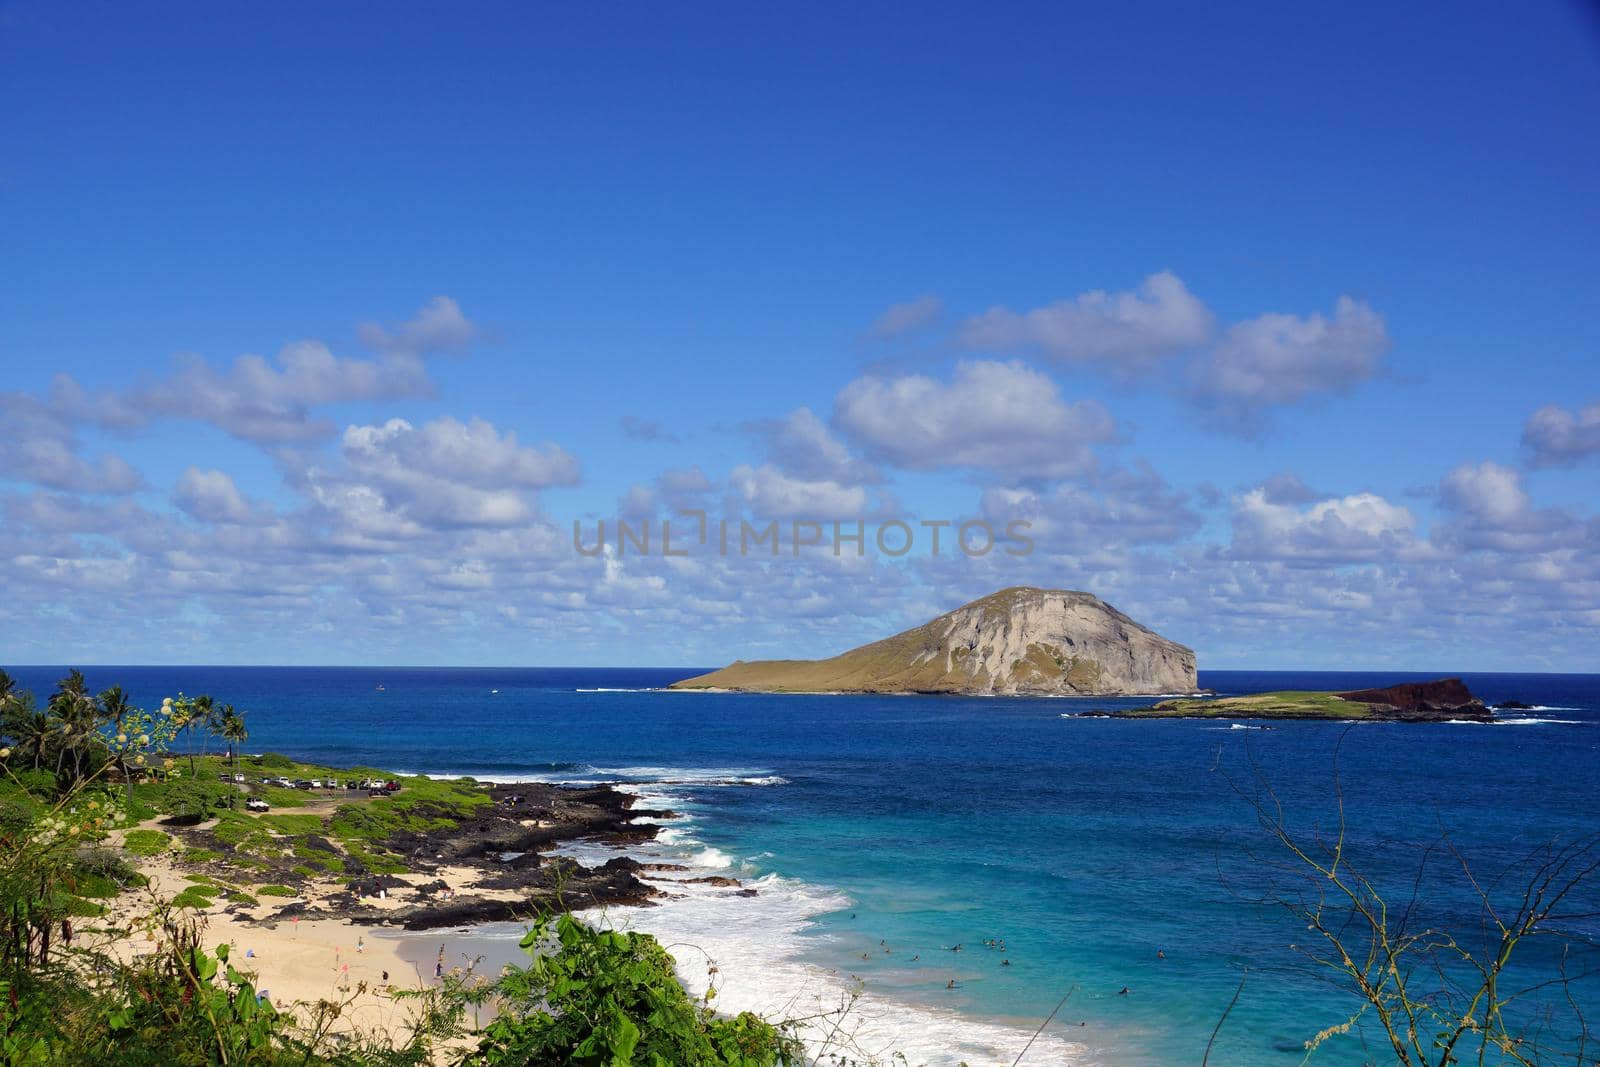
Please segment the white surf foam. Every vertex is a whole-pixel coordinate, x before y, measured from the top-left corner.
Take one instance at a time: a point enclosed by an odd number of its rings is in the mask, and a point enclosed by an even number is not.
[[[1456,725],[1489,726],[1511,726],[1551,724],[1580,725],[1584,724],[1584,720],[1576,720],[1533,717],[1521,717],[1517,718],[1499,718],[1491,722],[1486,722],[1474,720],[1445,720],[1445,724]]]
[[[592,867],[624,853],[642,862],[688,869],[643,871],[639,875],[666,894],[649,907],[614,907],[585,912],[586,921],[652,933],[674,954],[683,983],[698,997],[715,983],[714,1005],[722,1012],[756,1011],[770,1018],[813,1018],[800,1031],[815,1062],[831,1064],[830,1053],[863,1065],[925,1064],[929,1067],[1010,1063],[1032,1035],[1032,1029],[981,1021],[950,1008],[912,1002],[859,982],[849,971],[832,970],[807,961],[807,950],[817,943],[812,924],[816,916],[851,905],[847,895],[763,870],[774,854],[765,852],[739,859],[696,836],[695,790],[783,780],[754,768],[626,768],[599,769],[641,779],[656,771],[656,781],[637,781],[617,786],[637,796],[640,806],[661,806],[680,813],[651,840],[622,848],[586,843],[564,845],[556,851]],[[1029,1051],[1029,1062],[1083,1062],[1082,1049],[1047,1030]],[[755,896],[740,895],[740,889],[691,881],[713,875],[738,877]],[[925,983],[928,998],[964,996],[942,989],[950,975],[941,970]],[[917,978],[900,973],[894,979],[917,989]]]
[[[925,1064],[929,1067],[954,1067],[958,1064],[1009,1064],[1031,1037],[1031,1028],[982,1022],[948,1009],[891,998],[845,971],[821,967],[804,960],[814,916],[849,906],[849,897],[769,873],[744,884],[758,895],[740,897],[735,889],[671,882],[669,897],[648,908],[620,907],[586,915],[591,921],[621,929],[636,929],[652,934],[677,958],[680,978],[697,997],[716,984],[715,1006],[722,1012],[754,1011],[772,1019],[811,1018],[798,1029],[815,1063],[833,1063],[830,1053],[861,1064]],[[1046,1029],[1029,1052],[1029,1062],[1082,1062],[1082,1049]],[[946,980],[943,971],[928,983],[934,996]]]

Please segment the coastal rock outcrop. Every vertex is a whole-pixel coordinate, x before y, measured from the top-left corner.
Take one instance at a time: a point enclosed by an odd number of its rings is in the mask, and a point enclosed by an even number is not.
[[[1453,718],[1488,722],[1492,717],[1485,705],[1472,693],[1460,678],[1451,677],[1423,682],[1403,683],[1388,687],[1336,693],[1341,700],[1370,705],[1375,710],[1386,708],[1392,709],[1396,717],[1410,719]]]
[[[1194,651],[1153,632],[1088,592],[1015,586],[976,600],[915,628],[828,659],[738,662],[720,670],[675,683],[672,688],[739,691],[1059,695],[1121,695],[1195,692],[1198,687]]]

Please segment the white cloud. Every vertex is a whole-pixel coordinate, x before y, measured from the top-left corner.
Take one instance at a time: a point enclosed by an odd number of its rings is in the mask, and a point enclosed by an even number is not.
[[[358,328],[358,335],[362,343],[371,350],[398,356],[414,357],[435,353],[459,354],[483,337],[483,330],[466,318],[455,300],[446,296],[436,296],[425,305],[410,319],[388,329],[375,322],[362,323]]]
[[[826,479],[812,480],[790,476],[772,465],[764,464],[759,467],[740,465],[731,472],[729,482],[738,497],[758,519],[775,518],[792,518],[811,521],[821,521],[864,518],[870,513],[868,491],[860,485],[845,485]]]
[[[1497,523],[1504,523],[1518,518],[1528,511],[1529,500],[1521,485],[1521,475],[1515,470],[1490,461],[1477,464],[1463,464],[1450,471],[1441,483],[1442,496],[1446,505],[1475,517]]]
[[[1522,442],[1530,451],[1533,465],[1543,467],[1573,465],[1582,461],[1600,458],[1600,402],[1595,402],[1575,411],[1556,405],[1547,405],[1534,412],[1525,425]]]
[[[782,470],[799,478],[815,481],[831,481],[843,484],[877,483],[883,476],[870,464],[852,455],[849,450],[809,408],[800,407],[782,419],[758,427],[765,435],[769,459]]]
[[[981,496],[981,514],[998,532],[1018,519],[1032,524],[1023,532],[1034,541],[1035,551],[1048,556],[1090,553],[1139,546],[1179,543],[1193,536],[1201,526],[1201,519],[1188,505],[1186,495],[1173,490],[1152,468],[1142,464],[1133,470],[1118,469],[1099,476],[1092,487],[1061,483],[1045,490],[1026,487],[997,487],[986,489]]]
[[[380,481],[400,483],[418,476],[436,478],[487,489],[507,488],[530,489],[576,485],[581,474],[577,459],[553,442],[536,447],[520,445],[514,430],[501,434],[492,424],[478,417],[465,422],[446,415],[416,428],[405,419],[391,419],[381,425],[353,425],[346,428],[341,443],[342,453],[355,471]]]
[[[1021,313],[999,306],[963,323],[959,339],[969,348],[1004,351],[1035,351],[1068,364],[1107,361],[1137,365],[1198,348],[1209,340],[1214,330],[1214,316],[1174,273],[1162,272],[1148,276],[1136,291],[1111,292],[1097,290]]]
[[[868,331],[868,337],[880,340],[888,340],[916,331],[934,322],[943,313],[943,302],[939,297],[929,294],[909,301],[892,305],[874,321]]]
[[[154,415],[208,422],[235,437],[260,444],[279,444],[320,440],[332,435],[336,427],[330,420],[314,415],[314,408],[353,401],[425,395],[432,389],[419,363],[340,358],[319,341],[303,341],[285,345],[273,362],[256,355],[239,356],[224,371],[193,355],[180,360],[174,375],[135,390],[132,401]]]
[[[191,465],[182,475],[173,495],[174,503],[193,518],[206,522],[237,523],[247,521],[251,518],[251,509],[228,474],[219,470],[201,470]]]
[[[0,478],[61,490],[89,493],[124,494],[137,491],[147,484],[141,474],[118,455],[107,453],[89,460],[80,455],[81,446],[71,422],[54,408],[23,392],[0,393]]]
[[[1415,554],[1417,520],[1410,510],[1369,492],[1317,501],[1308,505],[1275,502],[1265,487],[1255,488],[1234,499],[1233,538],[1227,555],[1243,559],[1313,560],[1324,563],[1397,560]]]
[[[950,383],[919,375],[894,378],[865,377],[848,384],[836,398],[835,419],[839,427],[870,454],[902,468],[924,470],[951,467],[982,468],[1022,476],[1061,477],[1082,474],[1095,466],[1091,446],[1115,438],[1115,423],[1103,406],[1091,401],[1065,402],[1052,379],[1018,362],[967,361],[959,364]]]
[[[1317,313],[1304,317],[1271,312],[1231,326],[1214,349],[1194,367],[1195,387],[1202,399],[1224,410],[1230,405],[1248,411],[1268,405],[1295,403],[1317,394],[1344,391],[1379,374],[1390,342],[1383,319],[1365,303],[1340,296],[1332,319]]]
[[[320,504],[366,537],[417,537],[423,530],[442,527],[501,527],[529,523],[537,513],[530,493],[543,488],[576,484],[579,478],[578,461],[558,445],[548,444],[536,448],[520,445],[514,432],[501,433],[481,418],[463,422],[447,416],[416,427],[404,419],[391,419],[381,425],[353,425],[347,428],[340,443],[346,469],[332,472],[313,471],[306,475]]]

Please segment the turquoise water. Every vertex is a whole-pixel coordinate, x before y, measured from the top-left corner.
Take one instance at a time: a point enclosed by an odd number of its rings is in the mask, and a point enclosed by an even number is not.
[[[801,969],[861,978],[873,1012],[906,1011],[899,1034],[928,1041],[940,1024],[1035,1026],[1071,991],[1049,1034],[1072,1044],[1074,1062],[1133,1064],[1196,1063],[1248,964],[1245,986],[1211,1061],[1248,1066],[1299,1063],[1306,1038],[1349,1017],[1356,1002],[1317,976],[1292,948],[1306,932],[1261,897],[1272,885],[1259,856],[1275,856],[1234,784],[1249,785],[1257,772],[1276,788],[1296,828],[1333,825],[1331,774],[1337,745],[1353,853],[1398,893],[1409,888],[1418,848],[1445,827],[1479,870],[1500,870],[1549,837],[1600,831],[1600,676],[1465,675],[1486,701],[1517,699],[1541,707],[1497,726],[1280,724],[1274,730],[1234,729],[1229,723],[1085,719],[1075,713],[1129,701],[724,695],[647,691],[693,671],[207,668],[92,668],[91,685],[125,684],[145,703],[177,690],[212,693],[250,711],[251,749],[274,749],[334,763],[361,761],[416,772],[627,782],[684,812],[661,849],[762,887],[756,899],[705,893],[629,919],[716,939],[721,956],[748,958],[749,984],[789,982]],[[1353,688],[1401,680],[1396,674],[1202,672],[1201,683],[1226,693],[1285,688]],[[1476,916],[1460,884],[1440,871],[1428,894],[1430,917],[1459,924]],[[1324,1046],[1314,1063],[1375,1063],[1354,1034]],[[14,669],[26,686],[47,690],[60,668]],[[1600,1016],[1600,992],[1592,983],[1577,994]],[[1600,911],[1600,883],[1573,910]],[[1600,938],[1593,919],[1569,923],[1574,934]],[[1005,938],[1007,966],[985,940]]]

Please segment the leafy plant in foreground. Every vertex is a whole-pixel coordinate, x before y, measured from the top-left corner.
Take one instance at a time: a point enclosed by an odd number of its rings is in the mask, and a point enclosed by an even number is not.
[[[486,989],[499,1003],[499,1016],[482,1031],[479,1048],[463,1062],[486,1065],[559,1064],[586,1067],[672,1067],[690,1063],[706,1067],[772,1067],[803,1062],[798,1042],[778,1027],[748,1013],[725,1018],[692,999],[675,977],[673,959],[653,938],[639,933],[590,928],[564,913],[539,919],[520,942],[531,958],[527,968],[511,968]]]

